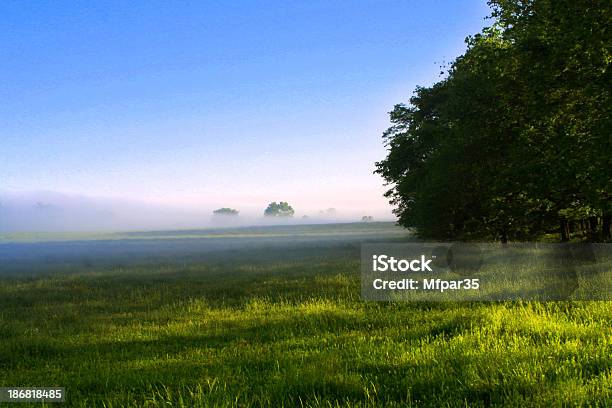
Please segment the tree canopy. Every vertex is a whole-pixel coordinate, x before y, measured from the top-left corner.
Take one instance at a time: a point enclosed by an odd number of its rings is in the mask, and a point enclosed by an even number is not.
[[[417,88],[409,104],[397,104],[390,113],[391,127],[382,134],[388,150],[388,156],[375,166],[390,187],[386,194],[394,206],[400,224],[416,228],[420,236],[439,239],[498,239],[502,241],[529,239],[553,231],[559,232],[562,240],[567,240],[572,232],[590,239],[610,239],[612,147],[610,131],[612,42],[609,29],[612,17],[612,3],[607,1],[533,0],[496,0],[490,2],[494,25],[467,39],[468,50],[449,65],[446,77],[432,86]]]
[[[286,202],[281,202],[277,203],[272,201],[265,210],[264,213],[265,216],[278,217],[292,217],[295,212],[293,208]]]
[[[215,216],[236,216],[240,213],[239,212],[238,210],[226,207],[212,211]]]

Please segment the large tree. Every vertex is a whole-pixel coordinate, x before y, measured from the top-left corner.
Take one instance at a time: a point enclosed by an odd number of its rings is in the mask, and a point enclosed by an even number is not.
[[[395,206],[400,224],[413,227],[424,237],[444,239],[481,238],[506,240],[531,238],[558,227],[565,240],[570,220],[585,220],[589,236],[609,237],[610,221],[610,175],[612,151],[610,144],[610,68],[612,44],[609,33],[611,3],[534,0],[491,1],[495,24],[467,40],[468,50],[451,64],[446,78],[430,87],[417,89],[409,105],[397,105],[390,114],[392,126],[382,135],[389,150],[387,158],[377,164],[377,171],[391,185],[387,195]]]

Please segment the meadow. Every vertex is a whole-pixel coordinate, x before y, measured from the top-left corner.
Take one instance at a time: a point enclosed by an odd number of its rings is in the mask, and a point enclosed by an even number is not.
[[[603,407],[612,405],[612,303],[608,301],[504,302],[364,302],[360,294],[360,245],[364,242],[411,242],[410,233],[390,223],[355,224],[107,234],[26,234],[0,237],[0,386],[65,386],[68,406],[81,407],[361,407],[380,406],[397,407],[582,406]]]

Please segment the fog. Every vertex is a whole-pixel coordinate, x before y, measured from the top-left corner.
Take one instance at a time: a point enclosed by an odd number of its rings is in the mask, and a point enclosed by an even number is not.
[[[0,232],[21,232],[114,231],[179,229],[284,224],[307,224],[361,221],[362,216],[373,216],[375,221],[388,221],[394,219],[389,212],[360,209],[344,209],[327,206],[305,209],[299,207],[299,203],[289,202],[295,210],[295,217],[263,217],[263,211],[268,203],[230,203],[226,206],[238,209],[241,213],[237,216],[213,216],[212,211],[220,207],[212,205],[195,208],[187,206],[180,207],[125,199],[92,197],[47,191],[18,193],[0,192]]]

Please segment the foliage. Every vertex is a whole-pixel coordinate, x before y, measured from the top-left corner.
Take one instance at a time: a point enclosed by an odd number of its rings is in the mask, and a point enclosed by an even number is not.
[[[418,87],[409,105],[396,105],[390,116],[392,126],[382,135],[390,152],[385,160],[377,163],[377,170],[392,187],[386,194],[395,206],[400,224],[413,227],[424,237],[443,239],[483,239],[518,240],[536,237],[561,226],[562,238],[568,239],[567,228],[584,229],[590,239],[610,238],[612,150],[610,132],[610,71],[612,43],[609,30],[612,13],[612,3],[603,1],[590,2],[535,0],[524,1],[500,0],[491,2],[495,24],[467,40],[468,50],[451,64],[447,77],[430,87]]]
[[[215,215],[228,216],[237,216],[239,213],[239,211],[235,209],[225,207],[213,211],[214,216]]]
[[[273,202],[268,205],[264,212],[264,216],[279,217],[292,217],[295,212],[293,208],[286,202],[278,202],[280,203]]]

